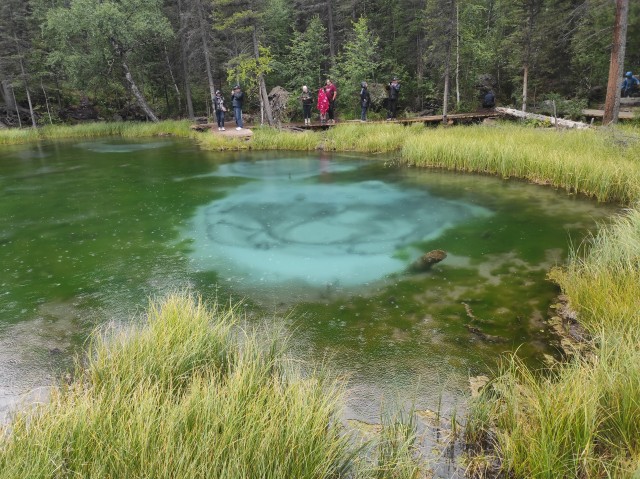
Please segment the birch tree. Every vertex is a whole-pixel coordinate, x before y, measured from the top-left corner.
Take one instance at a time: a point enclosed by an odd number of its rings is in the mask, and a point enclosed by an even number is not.
[[[158,117],[148,103],[136,79],[135,65],[130,61],[136,51],[146,44],[161,44],[174,37],[170,24],[161,9],[161,0],[70,0],[68,6],[62,6],[51,9],[47,16],[46,30],[51,36],[54,47],[49,59],[64,69],[70,81],[79,88],[87,88],[95,75],[111,74],[116,71],[148,118],[153,121],[158,121]]]

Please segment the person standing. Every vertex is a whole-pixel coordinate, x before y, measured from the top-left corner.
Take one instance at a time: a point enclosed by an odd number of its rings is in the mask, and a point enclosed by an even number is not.
[[[387,120],[395,119],[396,117],[397,104],[399,95],[400,87],[400,83],[398,77],[393,77],[392,81],[388,84],[386,88],[388,92],[388,96],[387,103],[388,111]]]
[[[361,90],[360,94],[361,104],[361,121],[366,123],[367,119],[367,115],[368,109],[370,105],[371,99],[370,94],[368,90],[368,85],[366,81],[361,82]]]
[[[235,85],[232,91],[232,106],[234,110],[235,121],[237,126],[235,130],[240,130],[243,128],[242,111],[243,104],[244,98],[244,94],[241,90],[240,85]]]
[[[495,95],[493,91],[494,90],[490,90],[484,95],[482,104],[483,108],[494,108],[495,106]]]
[[[317,107],[320,113],[320,118],[321,124],[325,124],[327,115],[327,111],[329,110],[329,102],[325,92],[325,87],[320,87],[318,91]]]
[[[626,97],[635,96],[640,89],[640,80],[633,75],[632,71],[627,71],[625,75],[622,85],[622,89],[621,96]]]
[[[331,79],[327,79],[326,82],[325,88],[324,88],[327,99],[329,103],[328,115],[329,121],[333,124],[335,124],[335,103],[337,95],[337,89],[333,83]]]
[[[306,85],[302,87],[301,101],[303,109],[304,125],[310,125],[311,121],[311,110],[313,103],[313,98]]]
[[[218,131],[225,131],[224,122],[225,117],[225,113],[227,110],[224,104],[224,99],[221,94],[220,90],[216,90],[214,100],[214,106],[218,128]]]

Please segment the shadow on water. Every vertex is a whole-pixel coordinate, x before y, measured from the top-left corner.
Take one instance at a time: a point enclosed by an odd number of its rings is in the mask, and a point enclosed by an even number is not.
[[[515,350],[532,365],[557,354],[552,335],[544,320],[557,289],[544,279],[549,268],[564,261],[570,241],[578,244],[586,233],[609,215],[613,209],[553,190],[494,178],[401,168],[359,156],[245,152],[208,154],[185,142],[135,142],[104,140],[6,148],[0,156],[0,263],[2,267],[0,306],[0,415],[23,393],[53,383],[96,324],[139,317],[150,299],[176,289],[191,288],[207,299],[243,299],[249,317],[286,321],[292,333],[292,354],[315,361],[329,360],[337,374],[347,377],[349,398],[344,418],[365,423],[377,423],[385,399],[413,405],[425,416],[423,430],[434,430],[427,411],[439,410],[442,418],[463,413],[470,377],[488,373],[503,352]],[[436,249],[447,251],[447,258],[427,272],[410,274],[407,267],[424,252]]]

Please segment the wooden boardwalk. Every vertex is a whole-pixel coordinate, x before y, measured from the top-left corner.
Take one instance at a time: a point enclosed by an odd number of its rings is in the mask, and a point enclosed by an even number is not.
[[[296,130],[325,130],[340,124],[397,124],[408,125],[416,123],[429,124],[434,124],[443,123],[443,115],[434,115],[409,118],[401,118],[392,120],[376,121],[368,121],[363,123],[358,120],[338,121],[334,124],[322,123],[315,121],[308,125],[301,123],[284,123],[278,126],[278,128]],[[501,113],[491,110],[484,110],[479,112],[451,114],[446,116],[446,124],[455,124],[479,122],[487,118],[494,118],[502,116]],[[250,136],[250,131],[247,127],[237,133],[234,128],[230,127],[224,132],[218,132],[216,123],[204,123],[192,125],[191,128],[198,131],[205,131],[209,130],[214,133],[224,136]]]
[[[595,118],[599,119],[603,118],[604,114],[604,110],[590,109],[585,109],[581,111],[583,115],[588,118]],[[623,120],[630,120],[636,118],[633,112],[627,111],[620,111],[618,115],[618,119]]]
[[[409,118],[400,118],[392,120],[372,121],[362,122],[358,120],[339,121],[334,124],[322,123],[315,121],[308,125],[301,123],[291,123],[283,124],[282,128],[298,129],[303,130],[323,130],[341,124],[395,124],[410,125],[415,123],[430,124],[434,124],[443,123],[443,115],[433,115],[431,116],[425,116]],[[492,110],[483,110],[478,112],[453,114],[447,115],[446,120],[447,124],[452,124],[471,123],[481,121],[487,118],[493,118],[500,117],[501,114]]]

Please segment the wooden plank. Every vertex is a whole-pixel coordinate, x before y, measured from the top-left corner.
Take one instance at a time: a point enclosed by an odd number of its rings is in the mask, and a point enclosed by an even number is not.
[[[583,115],[590,118],[602,118],[604,115],[604,110],[590,109],[585,109],[581,111]],[[617,118],[627,120],[636,118],[633,112],[624,111],[620,111]]]

